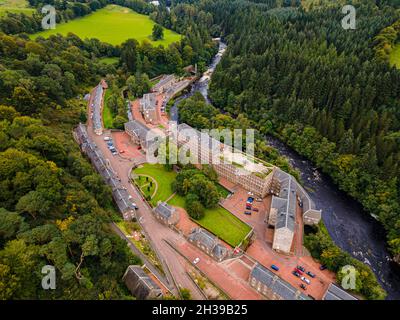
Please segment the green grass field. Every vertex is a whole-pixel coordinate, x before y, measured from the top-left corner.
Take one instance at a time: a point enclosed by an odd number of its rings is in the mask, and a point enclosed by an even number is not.
[[[161,45],[166,46],[173,42],[180,41],[181,37],[180,35],[170,30],[164,29],[164,39],[155,42],[151,40],[152,28],[155,23],[146,15],[139,14],[127,8],[116,5],[110,5],[84,17],[70,21],[67,23],[57,25],[56,29],[43,31],[30,36],[34,39],[41,36],[45,38],[58,33],[66,36],[70,31],[81,38],[96,38],[102,41],[115,45],[120,44],[126,40],[132,38],[140,42],[145,39],[156,45]]]
[[[110,94],[110,90],[106,90],[104,99],[103,114],[103,120],[104,126],[106,129],[110,129],[114,128],[113,125],[113,116],[110,108],[108,107],[107,100]]]
[[[157,182],[158,186],[157,192],[150,202],[152,206],[156,206],[158,201],[164,201],[168,199],[173,193],[171,183],[175,180],[176,176],[176,172],[172,171],[170,172],[165,169],[163,165],[157,164],[149,164],[145,163],[141,167],[135,168],[133,172],[136,174],[140,174],[147,175],[153,178]]]
[[[30,15],[34,13],[36,9],[28,8],[28,1],[24,0],[0,0],[0,16],[5,15],[6,12],[19,13],[25,13],[26,15]]]
[[[396,68],[400,69],[400,43],[395,46],[390,54],[390,64],[396,66]]]
[[[220,206],[215,209],[205,209],[205,216],[200,220],[195,220],[199,225],[208,230],[230,245],[234,247],[238,245],[250,231],[250,227],[228,211]],[[143,174],[151,177],[158,182],[158,189],[154,197],[150,202],[152,206],[155,206],[159,200],[164,201],[168,199],[173,193],[171,186],[171,183],[176,179],[176,173],[167,171],[166,170],[163,165],[155,164],[145,164],[141,167],[137,167],[133,172],[138,175]],[[183,208],[185,207],[185,198],[176,194],[167,202],[171,205]],[[145,177],[136,178],[136,182],[141,188],[142,192],[145,196],[154,192],[154,187],[148,193],[147,189],[141,187],[147,185]],[[225,198],[229,192],[221,186],[217,185],[218,189]]]
[[[210,209],[206,209],[205,215],[202,219],[195,221],[200,225],[206,229],[210,231],[224,241],[233,247],[239,245],[240,243],[250,231],[251,227],[246,224],[239,219],[221,206],[216,207],[218,208]]]

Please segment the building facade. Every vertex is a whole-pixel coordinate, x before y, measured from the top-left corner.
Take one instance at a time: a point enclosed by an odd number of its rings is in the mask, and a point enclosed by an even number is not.
[[[257,263],[253,268],[250,274],[249,278],[249,282],[250,286],[269,299],[276,300],[310,300],[310,298],[279,277],[271,271],[261,265]]]
[[[125,221],[126,220],[131,220],[136,218],[136,207],[132,202],[129,194],[125,188],[121,185],[121,180],[111,167],[101,151],[93,141],[88,137],[86,126],[82,124],[79,124],[74,131],[74,137],[80,146],[83,153],[85,153],[97,171],[102,177],[105,182],[112,188],[112,196],[120,211]]]
[[[152,87],[152,92],[164,93],[165,92],[174,85],[174,84],[177,80],[175,76],[173,74],[171,75],[167,75],[163,76],[157,84]]]
[[[155,124],[158,123],[157,104],[157,97],[155,93],[148,93],[143,95],[143,96],[140,100],[140,112],[142,113],[143,117],[147,123]]]
[[[214,259],[219,262],[223,261],[227,257],[229,253],[228,249],[219,243],[218,238],[209,232],[203,229],[198,227],[199,228],[194,228],[188,236],[188,241],[192,243]]]
[[[179,219],[179,214],[177,210],[176,209],[165,202],[159,202],[157,206],[153,209],[153,212],[156,218],[160,221],[166,225],[174,225],[178,223]]]
[[[102,135],[103,131],[102,114],[103,103],[104,91],[106,87],[105,81],[102,81],[93,89],[92,94],[92,98],[90,99],[91,103],[90,106],[91,120],[93,123],[93,129],[96,135]]]
[[[251,157],[211,137],[207,133],[203,133],[183,123],[178,125],[177,144],[183,151],[190,150],[193,162],[199,164],[210,164],[217,173],[219,177],[225,178],[229,181],[238,185],[260,197],[265,197],[270,191],[273,174],[273,167],[257,159]]]
[[[161,289],[140,266],[136,265],[129,265],[123,277],[123,281],[134,297],[140,300],[145,300],[160,299],[164,296]]]

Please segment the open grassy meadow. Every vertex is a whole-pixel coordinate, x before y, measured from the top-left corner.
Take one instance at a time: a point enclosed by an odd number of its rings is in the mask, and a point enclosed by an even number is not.
[[[31,15],[34,11],[35,13],[35,9],[29,8],[28,5],[28,1],[24,0],[0,0],[0,16],[4,15],[6,12],[19,13],[24,13],[27,15]]]
[[[140,42],[143,40],[148,40],[154,45],[161,45],[166,46],[181,39],[180,35],[170,30],[164,29],[164,40],[152,41],[151,35],[154,22],[148,16],[137,13],[130,9],[116,5],[109,5],[104,8],[100,9],[93,13],[81,18],[75,19],[64,24],[60,24],[53,30],[46,30],[35,34],[31,36],[34,40],[37,36],[47,37],[58,33],[66,36],[70,31],[83,39],[88,38],[96,38],[101,41],[116,45],[123,43],[126,40],[132,38]]]

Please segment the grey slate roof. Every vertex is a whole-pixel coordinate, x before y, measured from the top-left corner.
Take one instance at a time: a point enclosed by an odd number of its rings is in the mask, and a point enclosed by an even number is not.
[[[201,228],[195,228],[191,234],[189,235],[189,239],[193,241],[197,241],[204,245],[206,247],[212,250],[215,245],[217,241],[216,237],[207,231]]]
[[[145,93],[140,101],[140,103],[143,109],[143,111],[150,110],[154,110],[156,107],[156,94],[154,93],[147,93],[146,95]]]
[[[154,85],[152,89],[156,91],[159,91],[160,89],[161,88],[169,82],[176,80],[174,75],[166,75],[155,85]]]
[[[103,94],[103,88],[101,84],[99,84],[94,90],[94,96],[92,101],[93,105],[92,107],[93,115],[93,126],[94,130],[101,129],[102,129],[102,123],[101,106]]]
[[[156,213],[157,213],[163,217],[167,219],[169,219],[174,211],[176,209],[164,202],[160,202],[156,207],[155,209],[154,209]]]
[[[332,283],[331,283],[329,287],[327,292],[325,293],[324,300],[358,300],[353,296],[342,289],[338,286]]]
[[[129,195],[127,191],[122,185],[118,176],[112,170],[107,164],[104,156],[101,151],[94,142],[92,142],[87,133],[86,125],[79,124],[75,130],[76,135],[78,139],[82,149],[87,155],[93,165],[106,183],[110,185],[112,189],[112,194],[115,201],[122,214],[130,210],[134,210],[135,209],[132,203],[129,198]]]
[[[277,229],[285,227],[294,232],[296,217],[296,188],[297,184],[295,180],[292,176],[288,175],[286,177],[282,175],[280,182],[280,192],[278,197],[274,196],[272,198],[272,202],[271,207],[278,209],[275,228]]]
[[[310,298],[285,281],[269,270],[263,266],[257,263],[250,273],[250,278],[254,278],[262,283],[272,290],[273,292],[281,297],[285,300],[310,300]]]
[[[218,241],[217,237],[212,234],[204,229],[200,228],[194,228],[190,234],[189,233],[188,239],[191,241],[198,242],[208,248],[213,255],[218,258],[224,257],[227,252],[227,248],[218,243]]]
[[[145,299],[149,297],[152,291],[155,291],[161,294],[161,290],[159,287],[140,266],[130,265],[127,269],[124,275],[123,279],[126,285],[131,292],[136,298],[141,300]]]
[[[292,183],[293,187],[301,200],[303,204],[303,214],[304,214],[309,210],[317,210],[315,204],[312,200],[308,194],[304,189],[292,176],[276,167],[276,169],[274,175],[274,179],[276,179],[280,181],[281,187],[281,191],[282,195],[281,194],[278,196],[282,197],[286,197],[287,196],[282,196],[284,194],[282,190],[282,188],[288,188],[289,186],[289,180],[292,180],[291,185]]]
[[[147,134],[150,130],[146,125],[139,121],[135,120],[125,123],[124,126],[126,131],[133,133],[137,136],[139,140],[144,141],[146,140],[146,136]]]

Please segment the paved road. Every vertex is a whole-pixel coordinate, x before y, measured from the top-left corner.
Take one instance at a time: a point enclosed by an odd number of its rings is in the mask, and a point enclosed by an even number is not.
[[[175,289],[174,288],[165,277],[159,271],[148,259],[135,245],[119,228],[115,223],[111,223],[111,227],[115,233],[116,233],[123,239],[127,242],[129,247],[134,254],[140,257],[143,262],[146,266],[154,275],[169,291],[173,291]]]
[[[88,133],[90,137],[96,144],[109,161],[112,168],[119,176],[122,184],[127,190],[132,197],[132,200],[138,205],[139,209],[137,212],[138,220],[158,257],[164,269],[169,286],[175,295],[179,295],[178,290],[175,285],[175,283],[182,288],[186,288],[190,290],[193,298],[200,300],[204,299],[202,295],[189,277],[186,272],[187,266],[187,262],[169,247],[162,239],[169,239],[172,241],[179,241],[182,237],[167,227],[161,224],[156,220],[147,204],[143,200],[140,194],[130,183],[129,175],[134,164],[134,161],[128,161],[117,156],[113,156],[107,147],[103,137],[94,134],[91,121],[89,116],[88,127]]]
[[[204,296],[189,276],[187,272],[191,266],[190,262],[196,257],[202,257],[202,261],[197,267],[219,286],[224,287],[231,297],[235,299],[261,299],[260,295],[253,290],[247,283],[239,283],[220,265],[212,259],[204,254],[198,249],[188,243],[184,237],[161,223],[157,220],[152,213],[151,209],[144,200],[139,192],[130,182],[130,173],[135,163],[134,159],[128,159],[117,156],[113,156],[107,147],[104,137],[96,135],[93,131],[91,120],[89,115],[88,120],[88,132],[89,136],[96,144],[108,161],[111,168],[121,178],[121,183],[132,197],[132,201],[138,205],[137,218],[147,239],[158,257],[166,274],[166,279],[174,294],[178,295],[178,288],[187,288],[191,293],[193,299],[199,300],[203,300]],[[180,253],[186,257],[185,259],[167,244],[165,240],[180,246]]]

